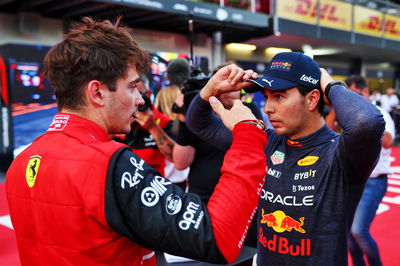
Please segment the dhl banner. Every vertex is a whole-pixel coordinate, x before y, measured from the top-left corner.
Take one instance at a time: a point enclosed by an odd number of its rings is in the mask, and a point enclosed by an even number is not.
[[[382,37],[382,28],[384,31],[384,38],[396,40],[400,40],[400,17],[391,15],[385,15],[381,12],[377,11],[364,7],[359,6],[355,6],[354,21],[354,30],[357,32],[378,37]]]
[[[318,22],[317,16],[318,12],[318,0],[276,0],[276,16],[287,19],[310,24],[317,24]],[[319,12],[320,16],[319,22],[321,26],[333,28],[347,31],[351,31],[351,16],[352,8],[351,4],[334,0],[320,0],[320,8]]]
[[[394,39],[392,40],[400,41],[400,17],[391,15],[385,15],[384,20],[384,24],[385,26],[384,31],[385,29],[384,37],[388,39]]]
[[[355,6],[354,9],[354,31],[360,33],[370,35],[377,37],[382,37],[382,34],[381,30],[383,18],[383,13],[372,9],[360,6]]]

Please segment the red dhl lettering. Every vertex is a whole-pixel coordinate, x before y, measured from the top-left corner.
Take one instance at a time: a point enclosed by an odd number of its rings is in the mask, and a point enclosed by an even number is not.
[[[307,238],[300,238],[300,244],[296,244],[290,243],[288,239],[284,237],[279,237],[275,234],[272,239],[268,239],[263,233],[263,229],[260,227],[259,237],[259,241],[262,246],[273,252],[277,252],[281,254],[288,254],[292,256],[311,256],[311,239]]]
[[[295,13],[305,16],[309,16],[313,18],[317,16],[318,4],[319,3],[311,4],[313,3],[309,0],[296,0],[297,4],[295,9]],[[321,7],[319,11],[320,17],[321,19],[325,19],[325,18],[330,21],[335,22],[339,21],[339,18],[335,15],[337,7],[333,5],[326,3],[320,5]]]
[[[388,19],[386,19],[383,23],[383,20],[378,17],[374,16],[370,16],[369,19],[369,20],[366,26],[368,29],[373,30],[381,31],[382,27],[384,27],[384,31],[391,34],[399,34],[399,31],[396,30],[396,21]]]

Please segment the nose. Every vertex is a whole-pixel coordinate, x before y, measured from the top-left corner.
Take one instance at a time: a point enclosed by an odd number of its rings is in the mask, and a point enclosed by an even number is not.
[[[135,101],[135,105],[137,106],[141,106],[145,104],[145,102],[140,93],[136,90],[134,101]]]
[[[263,110],[265,114],[272,113],[274,110],[273,106],[270,101],[266,100],[264,105],[264,109]]]

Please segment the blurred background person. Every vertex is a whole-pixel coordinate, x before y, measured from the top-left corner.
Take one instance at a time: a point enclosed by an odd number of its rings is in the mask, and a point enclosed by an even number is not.
[[[396,94],[395,95],[395,91],[393,88],[389,88],[385,91],[387,92],[381,96],[381,107],[386,111],[392,115],[393,109],[395,106],[399,104],[399,100]]]
[[[181,90],[178,86],[174,85],[169,85],[160,90],[156,97],[154,104],[156,108],[174,122],[171,128],[171,132],[175,137],[178,135],[179,125],[178,114],[172,111],[173,104],[178,96],[181,95]],[[180,185],[184,190],[186,187],[186,181],[189,171],[189,167],[178,170],[175,166],[174,162],[166,159],[165,173],[165,177],[169,179],[172,182]]]
[[[354,266],[362,266],[366,265],[364,257],[365,256],[370,266],[378,266],[382,264],[378,247],[376,242],[370,232],[370,227],[380,203],[386,192],[388,184],[388,174],[390,174],[390,155],[392,146],[394,141],[395,131],[394,121],[388,112],[384,109],[376,105],[382,114],[386,124],[384,134],[382,140],[382,147],[379,160],[376,166],[370,176],[366,184],[360,201],[357,207],[349,236],[349,249]],[[365,79],[360,76],[354,76],[349,78],[345,81],[350,89],[362,95],[369,100],[369,91]]]

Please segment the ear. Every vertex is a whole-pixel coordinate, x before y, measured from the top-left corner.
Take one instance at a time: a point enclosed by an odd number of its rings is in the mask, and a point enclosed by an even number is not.
[[[306,101],[307,106],[308,110],[312,111],[316,109],[318,109],[318,105],[321,94],[320,90],[315,89],[313,90],[307,94]]]
[[[87,97],[89,103],[99,106],[104,106],[105,102],[105,94],[108,90],[105,84],[97,80],[91,80],[87,85],[86,89],[86,93]]]

